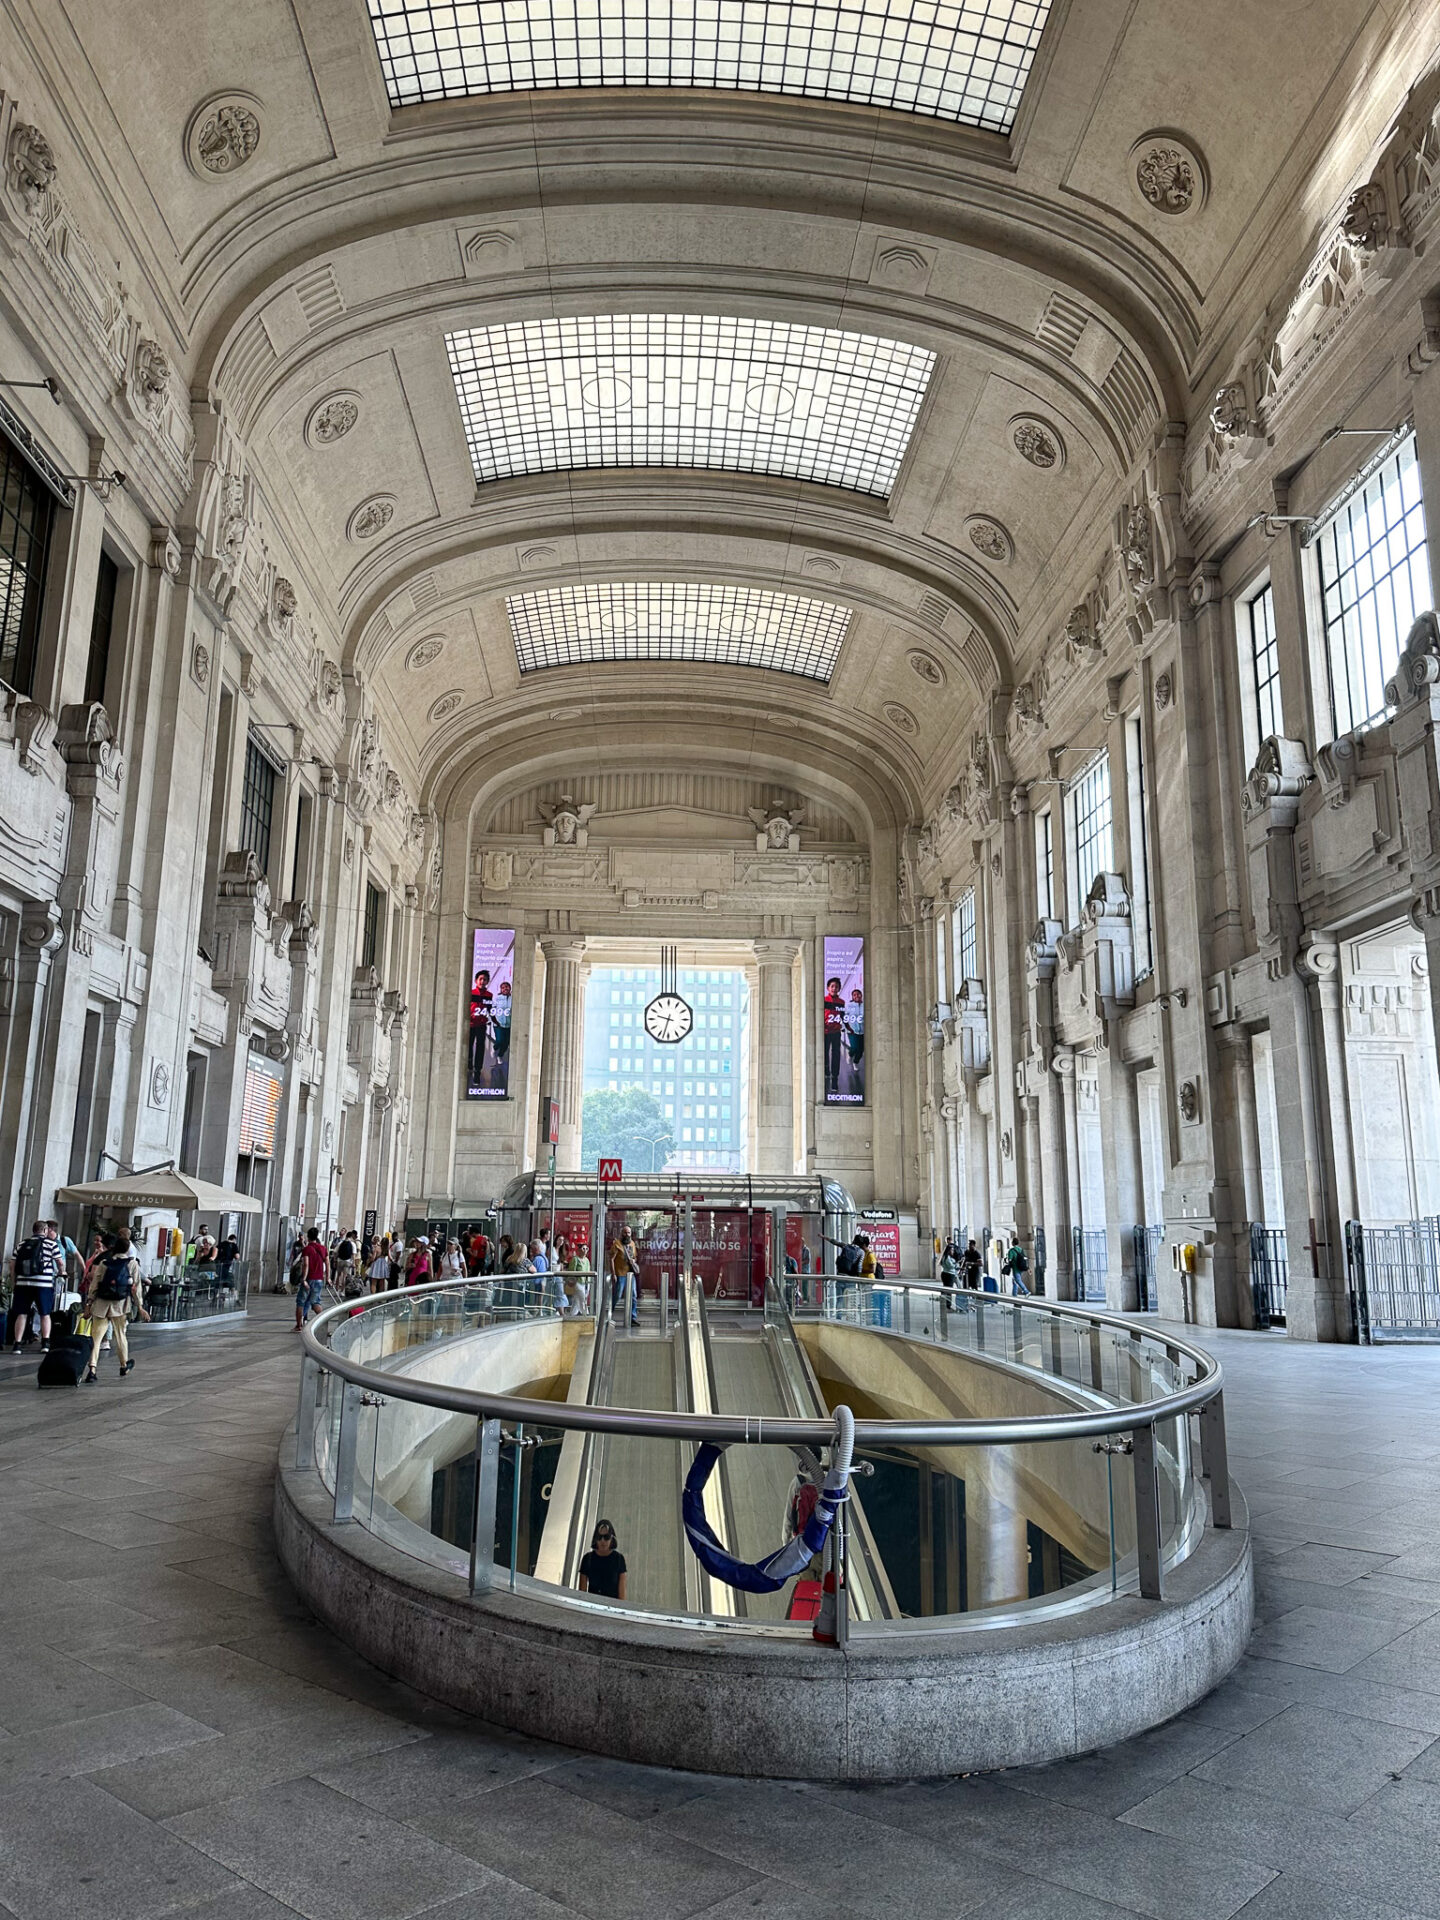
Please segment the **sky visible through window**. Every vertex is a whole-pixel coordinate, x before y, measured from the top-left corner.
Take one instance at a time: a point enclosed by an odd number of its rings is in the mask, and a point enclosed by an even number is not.
[[[695,87],[808,96],[897,109],[1005,135],[1012,126],[1052,0],[853,0],[848,4],[799,4],[792,0],[528,0],[369,0],[370,16],[390,101],[395,107],[486,93],[588,86]]]

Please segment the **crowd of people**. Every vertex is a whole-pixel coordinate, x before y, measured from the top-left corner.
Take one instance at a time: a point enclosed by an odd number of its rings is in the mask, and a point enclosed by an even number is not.
[[[129,1228],[94,1233],[85,1255],[54,1219],[36,1220],[10,1258],[11,1293],[7,1312],[6,1343],[12,1357],[24,1355],[27,1348],[37,1349],[43,1364],[54,1348],[64,1348],[67,1356],[83,1356],[88,1341],[88,1363],[83,1364],[86,1383],[97,1383],[102,1352],[113,1352],[119,1362],[119,1377],[127,1377],[136,1365],[128,1349],[127,1328],[132,1318],[150,1319],[145,1302],[145,1280]]]

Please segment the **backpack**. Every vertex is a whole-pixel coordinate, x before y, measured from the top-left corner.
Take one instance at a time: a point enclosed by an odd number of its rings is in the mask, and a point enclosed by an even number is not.
[[[43,1282],[51,1279],[51,1269],[45,1249],[45,1243],[38,1237],[32,1236],[24,1241],[17,1251],[15,1262],[15,1279],[20,1280],[39,1281]]]
[[[1023,1251],[1017,1247],[1014,1251],[1010,1262],[1012,1274],[1020,1274],[1028,1271],[1028,1261]]]
[[[95,1291],[98,1299],[113,1302],[129,1300],[133,1284],[130,1255],[117,1253],[108,1255]]]
[[[886,1278],[885,1269],[878,1257],[874,1262],[874,1279],[879,1280]]]
[[[837,1272],[848,1277],[858,1277],[862,1272],[863,1254],[860,1248],[851,1244],[842,1247],[837,1255],[836,1264]]]

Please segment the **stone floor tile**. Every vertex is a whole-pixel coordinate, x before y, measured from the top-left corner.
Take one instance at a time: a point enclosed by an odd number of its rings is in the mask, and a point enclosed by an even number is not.
[[[51,1781],[26,1782],[6,1794],[3,1807],[4,1844],[0,1846],[0,1902],[20,1920],[154,1920],[192,1908],[234,1884],[234,1876],[219,1863],[171,1836],[84,1779],[67,1782],[61,1799]]]
[[[586,1755],[554,1765],[546,1772],[546,1784],[578,1795],[633,1820],[642,1821],[693,1801],[714,1790],[714,1777],[626,1763],[603,1756]]]
[[[1237,1737],[1234,1730],[1184,1718],[1102,1752],[1056,1762],[1047,1767],[1015,1770],[1006,1774],[1007,1783],[1028,1792],[1111,1819],[1155,1792],[1161,1786],[1217,1754],[1228,1753]]]
[[[1440,1735],[1440,1696],[1417,1688],[1385,1684],[1360,1677],[1358,1668],[1342,1675],[1247,1654],[1238,1665],[1234,1677],[1236,1684],[1289,1704],[1305,1703],[1324,1706],[1357,1716]]]
[[[254,1632],[255,1617],[253,1608],[244,1630],[226,1636],[223,1644],[259,1663],[386,1712],[404,1711],[428,1729],[474,1725],[470,1718],[423,1695],[364,1660],[307,1614],[282,1619],[269,1614],[264,1631]]]
[[[1410,1764],[1432,1744],[1428,1734],[1300,1704],[1237,1739],[1220,1754],[1188,1769],[1194,1776],[1231,1789],[1286,1800],[1337,1813],[1352,1813],[1394,1774]]]
[[[1285,1710],[1285,1700],[1245,1687],[1230,1678],[1206,1696],[1186,1714],[1186,1720],[1229,1730],[1235,1734],[1246,1732]]]
[[[1303,1606],[1263,1625],[1250,1643],[1252,1653],[1266,1659],[1343,1673],[1405,1633],[1405,1623],[1391,1619],[1359,1616]]]
[[[328,1704],[311,1704],[304,1714],[212,1736],[205,1747],[158,1755],[135,1764],[91,1772],[92,1780],[152,1819],[165,1819],[283,1781],[318,1773],[321,1768],[426,1739],[424,1732],[349,1701],[334,1699]]]
[[[1276,1570],[1284,1577],[1336,1586],[1357,1580],[1364,1574],[1382,1572],[1395,1557],[1364,1552],[1354,1549],[1321,1546],[1311,1544],[1294,1549],[1280,1556]]]
[[[284,1783],[175,1817],[162,1827],[311,1920],[399,1920],[487,1882],[489,1875],[476,1861],[308,1779]]]
[[[401,1819],[418,1818],[555,1767],[568,1757],[565,1751],[505,1731],[477,1726],[462,1733],[436,1732],[421,1742],[341,1764],[328,1764],[314,1770],[322,1782],[362,1804],[379,1808]]]
[[[0,1795],[24,1781],[64,1780],[102,1768],[131,1766],[149,1756],[216,1740],[216,1730],[158,1703],[147,1702],[21,1733],[0,1742]]]
[[[1432,1920],[1434,1909],[1427,1913],[1412,1907],[1400,1908],[1368,1892],[1362,1895],[1287,1872],[1278,1876],[1242,1910],[1237,1920]]]
[[[1415,1688],[1440,1696],[1440,1617],[1432,1617],[1391,1640],[1386,1646],[1355,1664],[1354,1673],[1361,1683]]]
[[[559,1904],[531,1888],[499,1876],[492,1876],[484,1885],[426,1910],[420,1920],[578,1920],[576,1909]]]
[[[7,1730],[13,1734],[87,1718],[101,1713],[149,1704],[146,1694],[116,1678],[112,1678],[76,1657],[35,1639],[28,1640],[23,1656],[7,1667],[0,1696],[0,1715]]]
[[[102,1650],[93,1657],[97,1665],[129,1676],[136,1688],[224,1732],[290,1718],[311,1706],[322,1708],[329,1704],[318,1689],[305,1682],[283,1675],[218,1644],[133,1652],[130,1648]]]
[[[661,1829],[654,1823],[638,1824],[580,1797],[548,1787],[543,1780],[522,1782],[467,1799],[455,1807],[414,1818],[412,1825],[494,1869],[595,1920],[610,1920],[619,1905],[629,1920],[681,1920],[750,1884],[757,1876],[752,1868],[735,1860],[702,1821],[687,1829],[684,1837]],[[703,1834],[704,1847],[692,1843],[691,1834]]]

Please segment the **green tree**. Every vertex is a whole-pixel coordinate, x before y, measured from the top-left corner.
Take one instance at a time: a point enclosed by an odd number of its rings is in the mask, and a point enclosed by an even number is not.
[[[656,1100],[639,1087],[622,1091],[593,1091],[583,1101],[581,1162],[583,1170],[596,1171],[599,1158],[619,1157],[625,1163],[626,1173],[645,1173],[663,1168],[675,1144],[673,1129]]]

